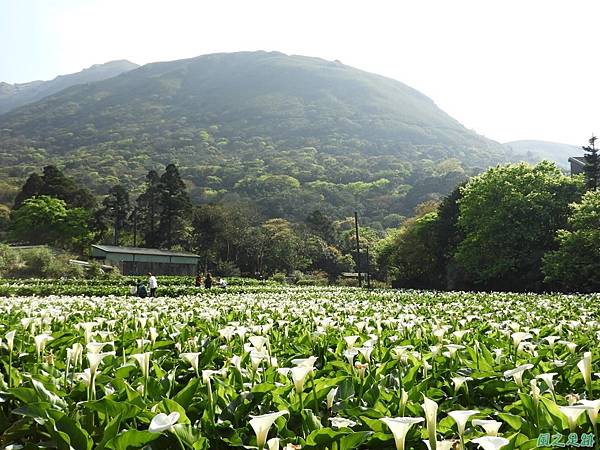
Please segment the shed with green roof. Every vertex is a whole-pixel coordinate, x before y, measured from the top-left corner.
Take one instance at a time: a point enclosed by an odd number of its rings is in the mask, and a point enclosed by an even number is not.
[[[94,244],[92,247],[92,258],[104,264],[115,266],[119,268],[120,272],[124,275],[143,275],[150,272],[156,275],[195,275],[197,271],[200,256],[189,252],[182,252],[148,248],[130,247]]]

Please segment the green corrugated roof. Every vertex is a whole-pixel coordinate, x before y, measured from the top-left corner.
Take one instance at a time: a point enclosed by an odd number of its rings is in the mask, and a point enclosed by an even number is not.
[[[165,250],[149,248],[129,247],[119,246],[103,245],[99,245],[95,244],[91,246],[102,251],[109,253],[130,254],[149,255],[153,255],[175,257],[187,257],[200,258],[200,256],[191,253],[183,252],[176,252]]]

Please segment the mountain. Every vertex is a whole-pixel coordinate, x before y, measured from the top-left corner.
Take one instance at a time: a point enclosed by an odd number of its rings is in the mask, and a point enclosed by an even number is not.
[[[140,66],[126,60],[110,61],[104,64],[96,64],[77,73],[59,76],[49,81],[34,81],[26,83],[16,84],[11,84],[0,81],[0,114],[6,113],[23,105],[35,102],[41,99],[75,85],[99,81],[116,76],[120,74],[136,68]]]
[[[566,169],[569,167],[568,158],[572,156],[579,156],[583,154],[582,148],[577,146],[566,144],[552,142],[533,140],[519,140],[503,144],[510,149],[518,158],[531,162],[537,162],[546,159],[554,162],[560,167]]]
[[[317,58],[262,51],[213,54],[190,59],[149,64],[103,81],[73,86],[37,102],[0,116],[0,175],[19,183],[33,170],[52,161],[98,193],[105,193],[112,183],[124,183],[135,196],[148,169],[160,170],[165,163],[177,163],[194,199],[201,202],[226,201],[240,198],[256,204],[264,215],[303,218],[316,207],[335,217],[344,217],[357,210],[381,227],[398,220],[398,215],[409,214],[417,203],[445,194],[469,174],[510,158],[510,150],[469,130],[437,107],[431,99],[401,82],[341,64]]]

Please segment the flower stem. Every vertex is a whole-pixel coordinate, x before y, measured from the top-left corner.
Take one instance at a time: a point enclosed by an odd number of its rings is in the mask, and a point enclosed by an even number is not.
[[[178,435],[178,434],[174,432],[173,434],[174,434],[180,446],[181,450],[185,450],[185,446],[181,439]]]

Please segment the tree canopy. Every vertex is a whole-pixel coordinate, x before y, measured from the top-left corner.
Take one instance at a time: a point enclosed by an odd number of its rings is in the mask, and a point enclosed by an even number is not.
[[[600,191],[595,190],[585,193],[580,202],[571,204],[567,228],[558,230],[556,237],[558,244],[558,249],[550,252],[544,256],[543,272],[546,276],[546,280],[550,285],[567,291],[594,292],[600,290]]]

